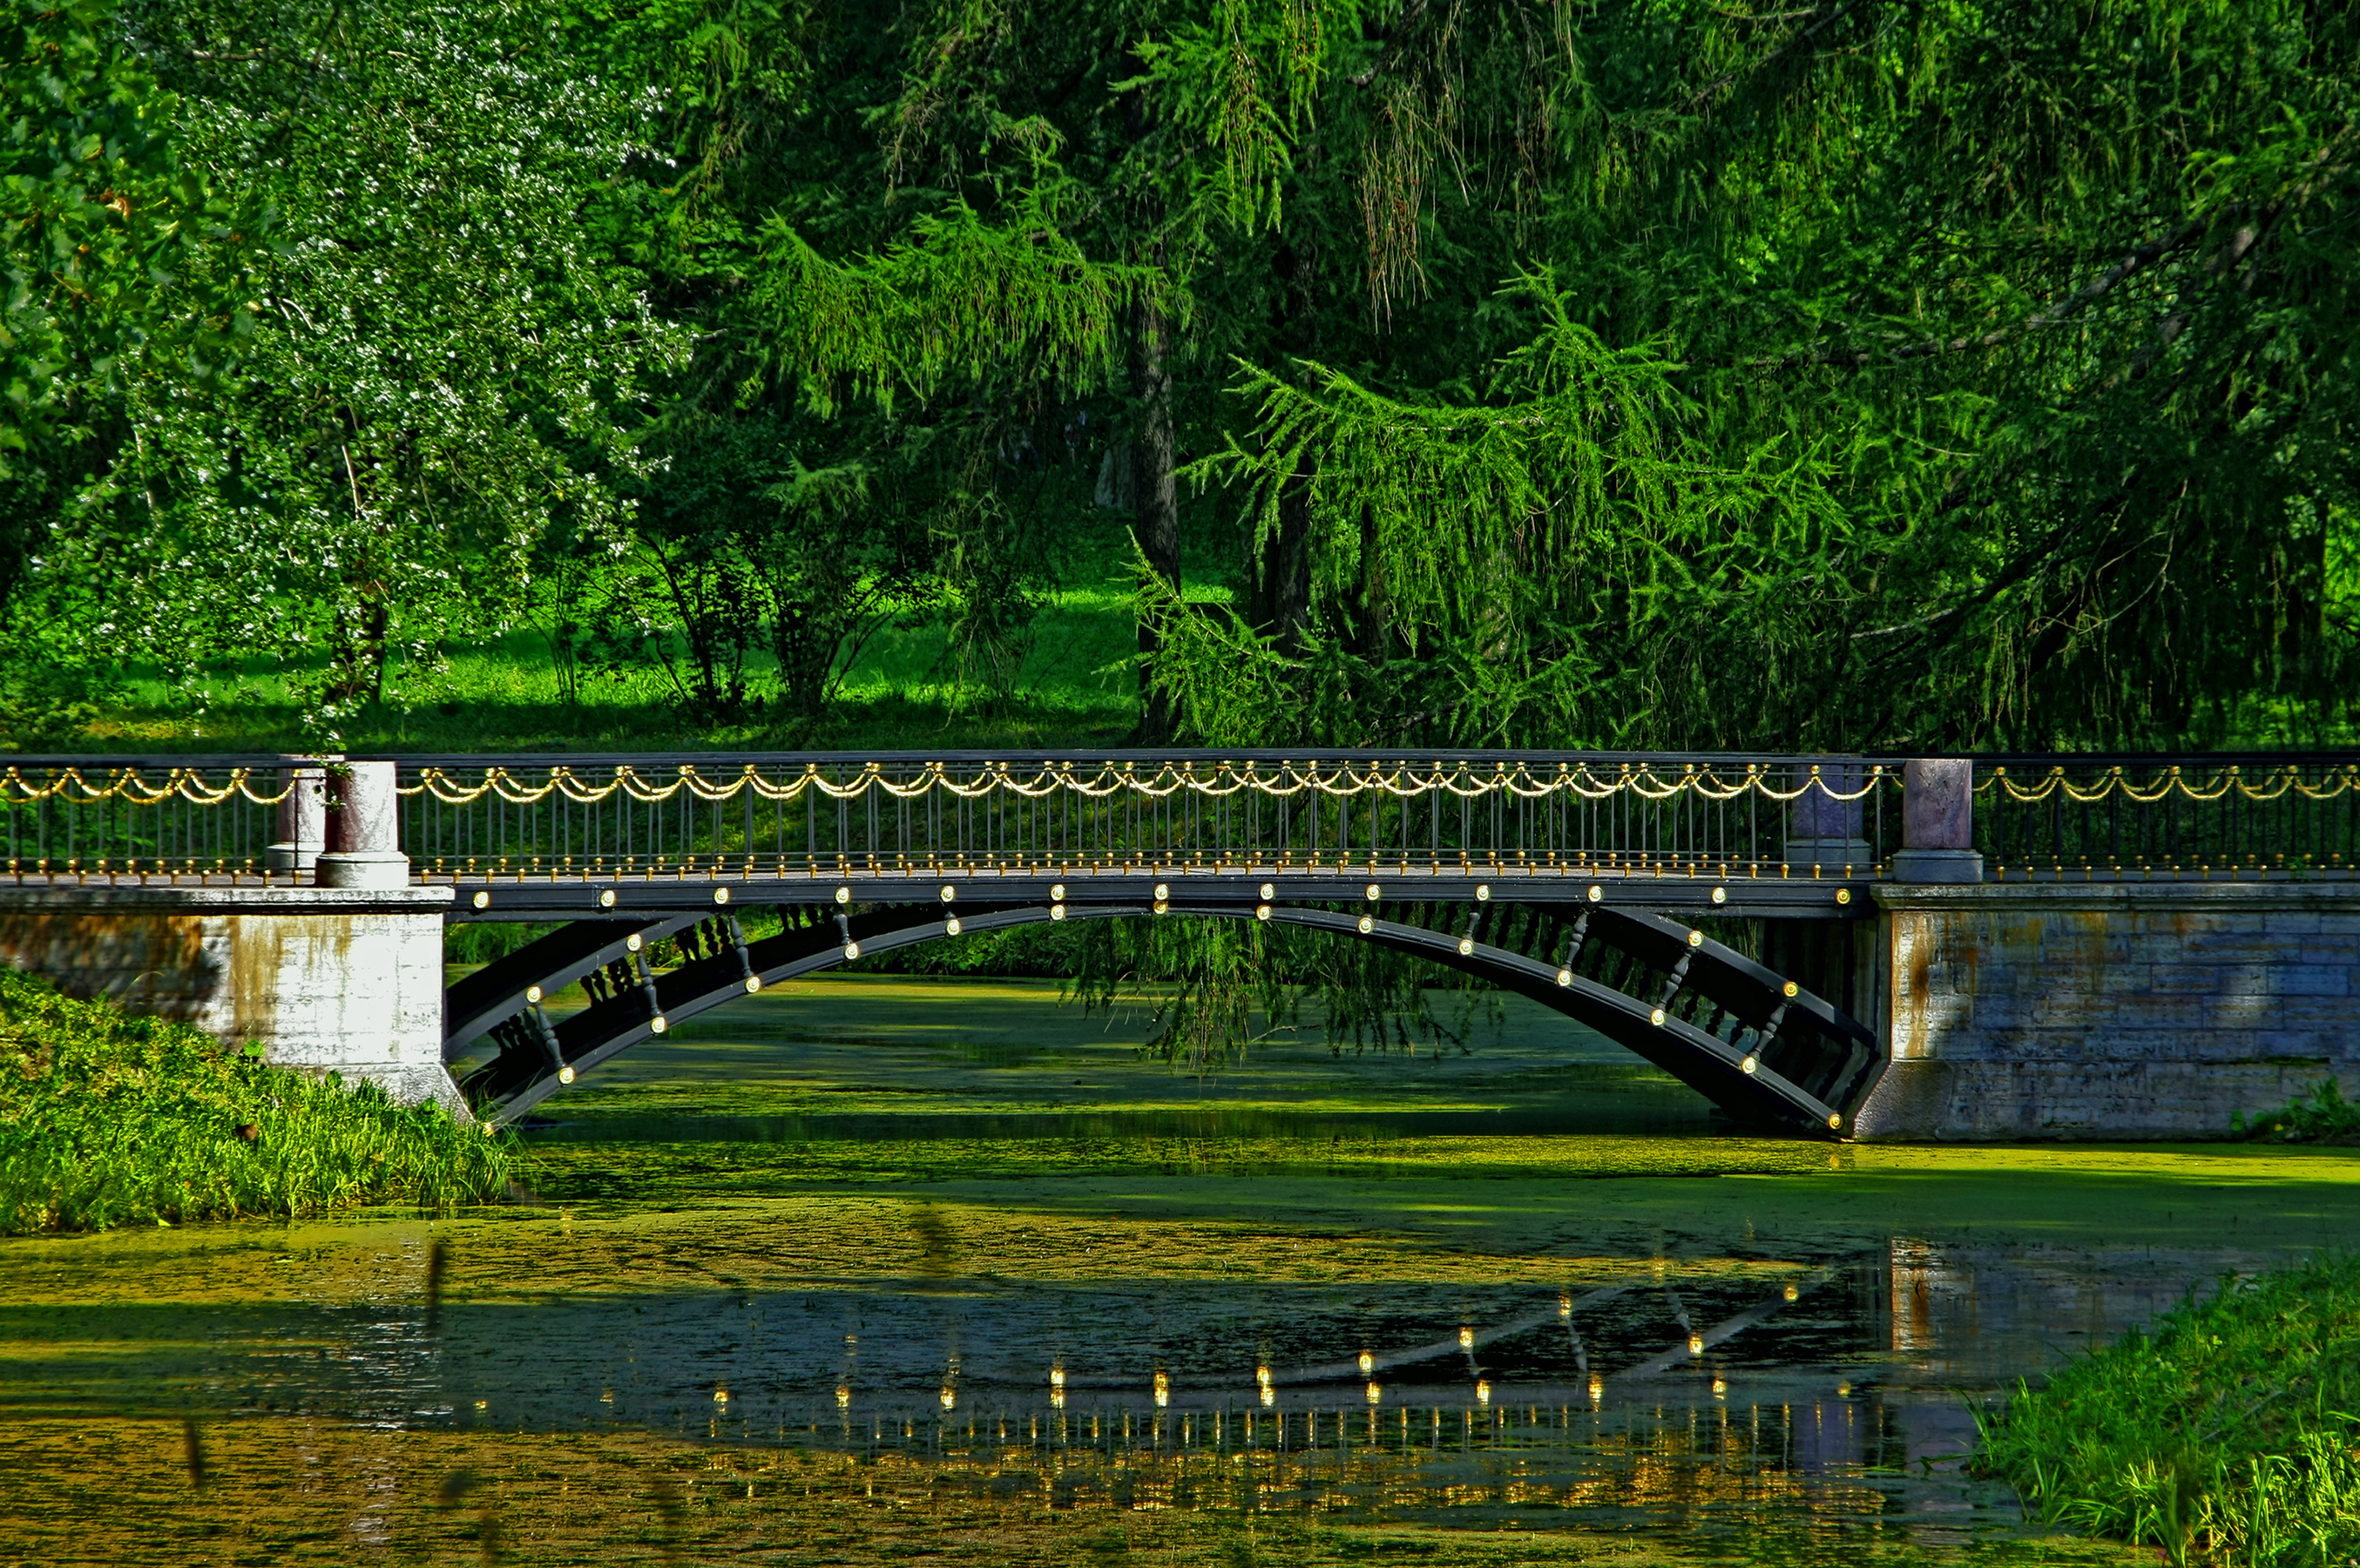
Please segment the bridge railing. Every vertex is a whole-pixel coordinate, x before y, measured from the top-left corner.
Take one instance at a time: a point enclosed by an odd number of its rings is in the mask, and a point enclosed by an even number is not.
[[[1107,867],[1428,871],[1533,875],[1879,879],[1903,841],[1903,759],[1887,757],[1610,753],[1174,752],[1098,756],[758,754],[440,756],[398,758],[401,845],[423,878],[901,875]],[[2350,876],[2360,864],[2360,753],[2160,757],[2016,756],[1975,759],[1972,837],[1990,877]],[[300,809],[338,759],[276,757],[22,757],[0,765],[0,824],[13,878],[287,877],[318,845],[320,806]]]

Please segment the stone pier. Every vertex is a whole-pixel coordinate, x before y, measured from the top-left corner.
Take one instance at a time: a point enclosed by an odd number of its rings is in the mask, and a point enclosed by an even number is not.
[[[2234,1116],[2278,1107],[2333,1076],[2348,1097],[2360,1097],[2360,881],[1997,883],[1879,887],[1880,1018],[1892,1062],[1855,1122],[1862,1138],[1967,1140],[2037,1138],[2133,1140],[2227,1137]]]
[[[133,1009],[191,1023],[231,1044],[259,1042],[271,1063],[377,1083],[403,1104],[432,1099],[463,1115],[465,1109],[442,1063],[443,913],[453,895],[449,887],[351,888],[229,887],[0,887],[0,962],[45,976],[71,996],[110,997]]]

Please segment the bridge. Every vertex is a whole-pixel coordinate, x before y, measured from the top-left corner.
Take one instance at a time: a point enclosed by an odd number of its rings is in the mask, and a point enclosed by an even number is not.
[[[19,757],[0,775],[0,953],[84,990],[108,990],[271,1045],[275,1060],[351,1071],[511,1120],[633,1046],[727,1002],[866,955],[1046,921],[1184,916],[1270,922],[1377,944],[1525,996],[1622,1044],[1750,1126],[1813,1137],[1942,1135],[1976,1091],[1951,1083],[1948,1110],[1926,1109],[1926,1074],[1890,1067],[1947,1058],[1988,1085],[2020,1073],[1987,999],[1972,1050],[1941,1047],[2034,911],[2027,965],[2049,966],[2057,931],[2081,931],[2086,952],[2064,961],[2104,1002],[2081,1031],[2099,1038],[2154,1004],[2158,956],[2204,972],[2205,957],[2154,949],[2155,932],[2254,929],[2222,950],[2260,974],[2271,1011],[2190,994],[2190,1062],[2231,1040],[2260,1089],[2360,1068],[2347,997],[2360,989],[2360,754],[1938,758],[1650,754],[1164,751],[1088,756],[804,754],[347,757]],[[520,950],[441,987],[442,926],[487,920],[553,926]],[[2311,1045],[2288,1050],[2287,998],[2310,996]],[[551,1003],[572,985],[588,1003],[560,1018]],[[2306,933],[2276,957],[2267,946],[2273,928]],[[2219,985],[2254,981],[2216,953]],[[2138,964],[2143,990],[2106,978]],[[443,1065],[467,1062],[454,1094]]]

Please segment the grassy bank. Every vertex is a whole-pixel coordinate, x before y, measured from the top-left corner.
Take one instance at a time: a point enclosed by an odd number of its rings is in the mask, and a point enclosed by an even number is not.
[[[488,1137],[432,1106],[400,1108],[371,1084],[355,1091],[266,1064],[186,1025],[127,1015],[109,1003],[71,1000],[33,977],[0,969],[0,1236],[252,1215],[290,1215],[350,1205],[400,1203],[437,1209],[482,1200],[502,1191],[517,1157],[512,1139]]]
[[[2191,1301],[2143,1334],[2068,1366],[2038,1392],[2021,1386],[2002,1414],[1985,1425],[1981,1465],[2014,1482],[2032,1508],[2051,1521],[2161,1549],[2173,1563],[2211,1562],[2268,1568],[2353,1563],[2360,1552],[2360,1258],[2344,1257],[2225,1286],[2210,1301]]]

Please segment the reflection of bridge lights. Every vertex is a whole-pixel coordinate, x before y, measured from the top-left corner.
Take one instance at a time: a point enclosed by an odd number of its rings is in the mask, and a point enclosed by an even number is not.
[[[940,1398],[942,1408],[947,1411],[956,1408],[956,1391],[951,1386],[945,1386],[941,1389]]]
[[[1725,1379],[1720,1377],[1716,1377],[1712,1379],[1711,1391],[1714,1397],[1719,1398],[1725,1396],[1727,1388]]]
[[[1378,902],[1381,898],[1381,889],[1379,885],[1375,883],[1371,883],[1364,888],[1364,896],[1366,900],[1371,902]]]
[[[1267,1363],[1258,1365],[1256,1368],[1256,1381],[1262,1388],[1268,1388],[1272,1383],[1272,1376]]]
[[[1270,1386],[1264,1383],[1260,1389],[1260,1400],[1262,1406],[1269,1407],[1274,1403],[1274,1393]]]
[[[727,1404],[730,1398],[726,1387],[717,1387],[713,1396],[714,1402],[720,1404]]]
[[[1471,1349],[1474,1343],[1474,1334],[1470,1326],[1460,1326],[1458,1337],[1461,1349]]]
[[[851,1399],[851,1391],[847,1384],[839,1383],[835,1389],[836,1406],[841,1410],[848,1408]]]
[[[1847,1382],[1840,1382],[1837,1386],[1836,1390],[1837,1396],[1841,1399],[1849,1399],[1852,1391],[1851,1385]]]
[[[615,1398],[614,1393],[611,1388],[602,1389],[599,1399],[602,1403],[613,1404]]]
[[[1604,1389],[1603,1377],[1593,1374],[1588,1383],[1588,1394],[1594,1407],[1602,1403]]]
[[[1062,1388],[1054,1388],[1051,1394],[1053,1408],[1059,1410],[1064,1410],[1066,1400],[1066,1393]]]
[[[1359,1369],[1365,1378],[1373,1369],[1373,1356],[1370,1351],[1362,1350],[1358,1358]]]
[[[1798,1300],[1799,1293],[1798,1287],[1790,1281],[1783,1289],[1783,1299],[1788,1302],[1793,1302]]]
[[[1688,1341],[1688,1354],[1693,1357],[1701,1356],[1705,1347],[1701,1334],[1691,1334]]]
[[[1169,1397],[1169,1381],[1167,1374],[1161,1369],[1154,1374],[1153,1382],[1153,1399],[1157,1407],[1162,1408],[1167,1405]]]
[[[1561,1291],[1558,1301],[1558,1312],[1561,1320],[1570,1320],[1573,1303],[1569,1293]]]
[[[1364,915],[1358,920],[1358,929],[1360,933],[1365,935],[1372,932],[1374,925],[1373,918]]]
[[[1065,1375],[1061,1364],[1052,1367],[1049,1381],[1053,1388],[1064,1388],[1065,1382]]]
[[[1479,1403],[1487,1406],[1491,1403],[1491,1388],[1488,1379],[1478,1379],[1475,1389],[1476,1397]]]
[[[1382,1394],[1382,1386],[1373,1380],[1366,1385],[1366,1397],[1370,1405],[1374,1406],[1381,1402]]]

